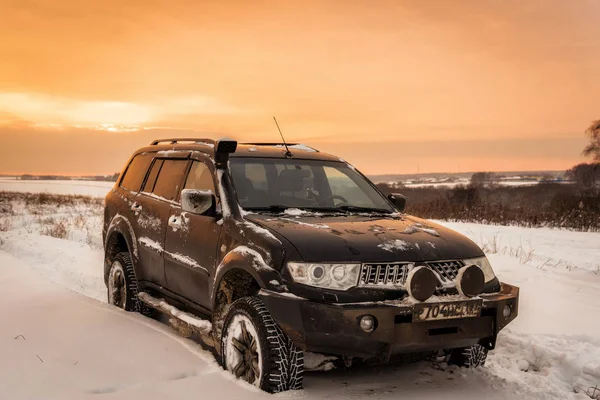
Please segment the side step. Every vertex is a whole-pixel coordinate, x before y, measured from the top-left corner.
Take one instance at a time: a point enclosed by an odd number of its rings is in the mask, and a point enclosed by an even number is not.
[[[203,336],[210,336],[212,328],[211,322],[199,318],[181,310],[167,303],[165,300],[156,298],[145,292],[138,292],[138,298],[147,305],[172,317],[192,330]]]

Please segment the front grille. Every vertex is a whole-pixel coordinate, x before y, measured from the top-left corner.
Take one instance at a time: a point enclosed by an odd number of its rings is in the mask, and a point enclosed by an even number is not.
[[[435,271],[441,278],[444,283],[451,282],[455,280],[459,270],[464,264],[462,261],[454,260],[448,261],[428,262],[427,265]]]
[[[403,286],[406,282],[409,271],[416,265],[413,263],[370,263],[368,264],[363,264],[360,275],[359,286]],[[464,265],[462,261],[454,260],[446,261],[427,262],[426,264],[439,275],[443,283],[449,283],[455,280],[460,268]]]
[[[396,263],[392,264],[363,264],[362,267],[359,283],[362,286],[394,286],[398,285],[400,286],[405,284],[409,269],[415,264],[407,263]]]

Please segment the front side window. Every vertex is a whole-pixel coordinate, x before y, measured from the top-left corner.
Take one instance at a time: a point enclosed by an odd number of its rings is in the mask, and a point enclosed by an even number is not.
[[[187,160],[176,160],[166,159],[164,162],[160,171],[152,192],[155,195],[170,201],[175,201],[177,198],[182,186],[183,177],[187,166]]]
[[[342,170],[333,167],[325,166],[324,171],[331,190],[332,196],[339,199],[343,198],[348,199],[353,199],[353,205],[369,207],[371,204],[371,200],[365,192]]]
[[[213,180],[213,175],[209,168],[204,163],[197,161],[193,161],[192,165],[188,174],[184,188],[187,189],[210,190],[215,193],[214,181]]]
[[[315,210],[344,210],[392,212],[394,211],[386,199],[361,175],[345,163],[332,161],[256,158],[236,158],[230,159],[230,168],[238,200],[241,206],[247,209],[305,208]]]
[[[139,154],[134,157],[127,168],[124,175],[120,185],[123,188],[134,192],[138,192],[145,177],[149,166],[153,158],[153,154]]]

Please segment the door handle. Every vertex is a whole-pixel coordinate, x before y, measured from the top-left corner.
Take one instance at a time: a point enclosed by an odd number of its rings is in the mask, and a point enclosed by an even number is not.
[[[137,214],[138,213],[141,211],[142,207],[139,203],[135,202],[131,205],[130,210]]]
[[[177,228],[175,229],[181,228],[181,218],[180,218],[177,216],[171,216],[168,221],[168,225],[172,227],[173,228]]]

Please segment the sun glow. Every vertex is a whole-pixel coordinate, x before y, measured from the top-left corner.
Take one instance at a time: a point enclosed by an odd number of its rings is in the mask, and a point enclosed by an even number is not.
[[[71,127],[86,128],[116,132],[136,131],[147,127],[163,125],[158,122],[190,115],[200,116],[232,114],[242,115],[244,111],[222,103],[210,97],[201,95],[176,97],[165,100],[157,100],[153,102],[139,103],[120,101],[93,101],[72,99],[35,93],[0,93],[0,109],[3,113],[0,117],[0,123],[20,120],[36,126],[57,127]]]
[[[46,125],[59,124],[93,126],[121,126],[141,125],[153,121],[153,113],[150,107],[126,102],[104,101],[84,101],[68,99],[48,95],[19,93],[0,93],[0,108],[25,120]]]

